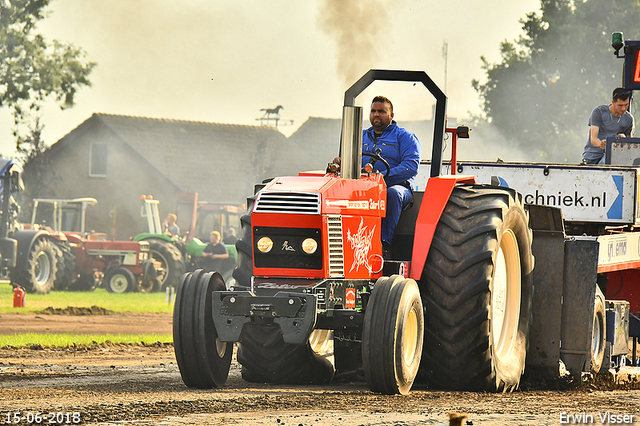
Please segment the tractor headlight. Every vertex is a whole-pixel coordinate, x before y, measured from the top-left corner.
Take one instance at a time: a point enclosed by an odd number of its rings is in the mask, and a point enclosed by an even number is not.
[[[273,247],[273,242],[270,237],[263,236],[258,240],[257,245],[258,250],[263,253],[268,253]]]
[[[316,240],[312,238],[306,238],[302,243],[302,250],[307,254],[314,254],[318,247],[318,244]]]

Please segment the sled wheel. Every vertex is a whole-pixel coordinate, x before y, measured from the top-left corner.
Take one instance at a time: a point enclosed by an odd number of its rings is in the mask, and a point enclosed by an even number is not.
[[[200,270],[184,274],[177,289],[173,315],[173,333],[174,347],[177,363],[183,380],[186,386],[201,389],[208,389],[222,386],[226,382],[230,367],[234,344],[220,341],[212,317],[212,302],[213,292],[226,290],[225,284],[219,273]]]
[[[114,267],[107,270],[104,275],[102,282],[107,291],[111,293],[121,294],[134,289],[135,282],[135,278],[131,271],[127,269],[119,267]]]
[[[594,312],[592,336],[591,353],[591,359],[589,369],[591,373],[596,374],[600,371],[604,360],[605,347],[606,343],[606,326],[605,303],[605,297],[600,289],[596,284],[596,294],[594,302]]]
[[[531,249],[532,235],[522,201],[522,196],[509,188],[474,186],[459,186],[454,189],[437,226],[420,283],[425,311],[425,339],[419,379],[436,388],[456,390],[468,390],[509,391],[517,387],[525,367],[528,334],[531,315],[533,255]]]
[[[376,282],[365,312],[362,346],[362,357],[365,376],[368,386],[372,391],[387,394],[406,394],[410,391],[419,368],[421,356],[424,330],[422,302],[417,284],[414,280],[395,275],[390,277],[382,277]]]

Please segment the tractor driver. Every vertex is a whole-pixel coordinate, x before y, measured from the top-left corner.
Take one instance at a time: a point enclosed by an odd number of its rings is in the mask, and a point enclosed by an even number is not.
[[[421,148],[420,142],[414,134],[401,127],[393,120],[394,116],[392,102],[384,96],[377,96],[372,99],[369,119],[372,126],[367,129],[363,130],[363,152],[375,153],[380,148],[380,156],[389,163],[390,169],[385,181],[387,185],[387,199],[386,216],[382,221],[382,239],[383,249],[386,259],[390,254],[390,245],[402,211],[411,201],[413,197],[412,192],[414,185],[414,179],[417,174],[420,160]],[[385,172],[386,168],[382,162],[378,161],[373,164],[374,170]],[[374,161],[369,157],[363,155],[362,162],[363,167],[369,162]],[[333,163],[340,164],[340,158],[336,158]]]
[[[601,105],[595,108],[592,112],[589,121],[589,125],[590,129],[588,138],[584,148],[583,156],[583,162],[590,165],[597,164],[604,164],[606,141],[607,137],[617,135],[623,137],[629,137],[633,133],[634,125],[634,117],[628,111],[632,96],[631,91],[623,88],[616,88],[613,92],[612,101],[610,105]]]

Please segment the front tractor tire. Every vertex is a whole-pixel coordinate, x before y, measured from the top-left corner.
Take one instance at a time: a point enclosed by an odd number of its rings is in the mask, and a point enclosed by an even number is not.
[[[175,355],[181,376],[186,386],[193,388],[206,389],[214,388],[223,386],[227,379],[230,367],[233,350],[233,343],[221,342],[218,337],[212,315],[212,302],[213,292],[226,290],[225,284],[220,274],[216,272],[208,272],[198,268],[198,270],[184,274],[177,290],[173,316],[173,335]]]
[[[105,272],[102,280],[103,286],[108,292],[118,294],[133,291],[136,282],[135,277],[130,270],[120,267],[112,267]]]
[[[473,186],[459,186],[454,189],[437,226],[421,279],[422,298],[425,305],[425,339],[419,378],[435,388],[457,390],[511,391],[518,386],[525,367],[532,302],[532,273],[534,262],[531,246],[532,236],[521,195],[508,188]]]
[[[362,343],[362,358],[365,377],[371,391],[387,394],[407,394],[412,386],[420,365],[424,330],[423,309],[418,284],[414,280],[395,275],[378,279],[375,285],[365,313]]]
[[[53,242],[47,239],[41,238],[35,241],[30,250],[26,262],[26,268],[19,270],[15,270],[12,274],[12,280],[23,287],[29,293],[47,294],[53,289],[57,273],[57,259],[62,257],[61,252]]]

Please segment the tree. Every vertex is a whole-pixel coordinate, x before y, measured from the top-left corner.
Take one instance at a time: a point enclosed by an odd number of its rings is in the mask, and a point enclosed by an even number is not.
[[[74,106],[74,96],[81,87],[91,85],[88,77],[96,63],[85,61],[85,54],[80,48],[54,40],[49,44],[42,35],[35,33],[36,23],[46,17],[46,8],[51,0],[0,0],[0,108],[6,107],[12,109],[15,127],[13,132],[17,139],[17,149],[26,161],[43,151],[46,147],[39,137],[43,125],[40,121],[40,109],[45,99],[54,98],[63,110]],[[38,133],[38,143],[33,145],[33,136]],[[20,130],[27,127],[27,136],[22,136]]]
[[[541,11],[528,14],[526,19],[521,21],[524,34],[512,42],[505,41],[500,45],[501,62],[492,65],[482,58],[487,80],[483,85],[475,79],[472,83],[482,99],[483,118],[497,128],[506,138],[528,153],[532,161],[579,162],[588,132],[588,119],[592,109],[597,105],[609,103],[614,88],[622,85],[622,73],[623,61],[615,58],[611,44],[611,33],[622,30],[629,39],[640,39],[640,2],[636,0],[621,0],[614,2],[606,0],[541,0]]]

